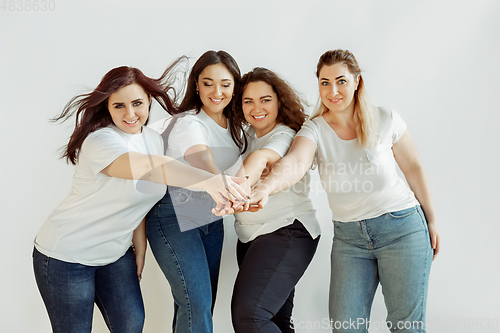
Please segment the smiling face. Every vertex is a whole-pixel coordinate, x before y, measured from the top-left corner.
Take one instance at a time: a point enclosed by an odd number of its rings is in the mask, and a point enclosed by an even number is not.
[[[354,94],[359,82],[359,76],[355,76],[349,72],[347,65],[340,63],[335,63],[337,64],[323,66],[319,72],[319,91],[321,100],[327,109],[333,112],[343,112],[345,111],[353,113],[354,111]]]
[[[134,83],[120,89],[116,92],[110,95],[108,99],[108,109],[114,124],[122,131],[129,134],[136,134],[141,132],[143,124],[147,121],[149,114],[150,99],[141,86]]]
[[[197,85],[197,89],[201,101],[203,105],[203,109],[209,116],[213,117],[221,113],[224,109],[231,101],[234,88],[234,78],[228,70],[223,64],[215,64],[205,68],[198,77]]]
[[[262,81],[255,82],[250,82],[245,88],[242,95],[242,107],[245,119],[250,125],[254,127],[257,137],[261,137],[267,134],[275,127],[278,114],[278,97],[271,85]]]

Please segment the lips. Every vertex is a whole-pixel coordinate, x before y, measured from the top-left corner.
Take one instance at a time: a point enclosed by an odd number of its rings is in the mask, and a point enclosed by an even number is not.
[[[267,114],[262,114],[264,115],[260,115],[252,116],[253,119],[257,121],[261,121],[267,117]]]
[[[328,99],[331,103],[336,104],[340,103],[342,100],[342,98],[337,98],[335,99]]]
[[[132,126],[136,124],[138,122],[139,118],[136,119],[136,120],[129,122],[124,120],[124,121],[128,126]]]
[[[210,98],[210,99],[214,104],[219,105],[222,101],[224,99],[220,98],[222,99],[218,99]]]

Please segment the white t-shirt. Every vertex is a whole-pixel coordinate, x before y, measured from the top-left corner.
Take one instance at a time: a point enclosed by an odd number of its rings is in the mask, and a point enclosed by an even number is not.
[[[122,154],[132,151],[148,154],[163,155],[163,143],[158,133],[144,126],[141,133],[133,135],[125,133],[113,125],[92,132],[85,140],[80,150],[70,193],[46,220],[35,239],[35,245],[38,251],[50,257],[68,262],[73,262],[91,266],[105,265],[120,259],[130,246],[134,231],[151,208],[166,193],[166,186],[146,181],[128,180],[108,176],[100,172]]]
[[[310,185],[310,176],[308,171],[305,176],[292,187],[269,197],[269,201],[264,208],[256,212],[244,212],[235,214],[235,227],[239,240],[244,243],[254,240],[258,236],[270,233],[285,226],[293,224],[294,220],[298,219],[308,231],[312,238],[316,238],[320,233],[320,227],[315,215],[315,211],[309,197]],[[261,149],[272,149],[282,157],[286,154],[292,142],[295,135],[294,130],[282,124],[278,124],[267,134],[259,138],[256,136],[255,131],[252,126],[248,131],[249,137],[249,145],[244,157],[248,156],[252,152]],[[258,186],[259,182],[254,186]]]
[[[399,115],[390,109],[380,107],[376,109],[379,113],[379,119],[380,137],[376,146],[368,149],[359,146],[357,140],[342,140],[321,116],[306,122],[296,136],[305,136],[313,141],[317,148],[317,159],[320,178],[328,197],[330,207],[332,211],[333,220],[348,222],[377,217],[388,212],[396,211],[412,207],[418,204],[414,194],[398,174],[392,148],[406,130],[406,124]]]
[[[231,135],[229,127],[225,128],[220,126],[209,116],[202,109],[197,115],[194,110],[188,112],[184,117],[180,117],[175,124],[168,138],[168,145],[165,155],[169,156],[189,165],[184,156],[187,150],[193,146],[199,144],[208,146],[213,153],[217,167],[226,174],[231,175],[235,175],[241,165],[240,151],[238,147],[234,142]]]

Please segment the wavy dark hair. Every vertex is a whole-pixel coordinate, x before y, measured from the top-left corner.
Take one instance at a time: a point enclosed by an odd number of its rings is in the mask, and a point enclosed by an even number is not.
[[[56,122],[59,121],[64,122],[75,116],[75,127],[67,145],[62,148],[61,158],[66,158],[67,162],[75,165],[78,160],[78,155],[84,141],[89,134],[101,128],[106,127],[113,123],[107,104],[110,95],[116,92],[120,89],[134,83],[140,85],[148,96],[154,98],[167,113],[172,114],[178,113],[177,98],[177,94],[172,85],[175,72],[173,70],[176,65],[186,57],[181,57],[172,63],[158,79],[153,79],[146,76],[137,68],[125,66],[114,68],[104,75],[99,84],[92,92],[76,96],[69,101],[60,114],[50,121]]]
[[[197,114],[201,111],[203,104],[197,92],[197,85],[199,76],[206,67],[217,64],[223,64],[233,77],[234,83],[234,92],[238,88],[241,77],[241,73],[237,63],[233,57],[228,53],[224,51],[215,51],[211,50],[204,53],[195,63],[192,68],[188,78],[188,82],[185,95],[181,103],[177,112],[183,112],[195,109]],[[234,103],[234,97],[231,102],[224,108],[223,113],[228,120],[228,125],[230,129],[231,137],[240,150],[243,150],[246,145],[246,141],[243,137],[241,123],[235,120]]]
[[[244,116],[242,106],[242,96],[245,89],[250,82],[264,82],[270,85],[278,98],[278,114],[276,120],[276,122],[287,126],[297,131],[299,130],[307,118],[304,108],[304,103],[297,93],[287,82],[274,72],[268,69],[260,67],[256,67],[251,71],[245,74],[242,78],[241,83],[237,92],[235,95],[235,106],[237,118],[242,125],[242,126],[248,124]]]

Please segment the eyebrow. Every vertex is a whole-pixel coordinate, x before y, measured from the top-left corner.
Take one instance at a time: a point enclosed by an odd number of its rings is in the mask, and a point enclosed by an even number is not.
[[[137,98],[139,99],[136,99],[130,102],[133,103],[134,103],[138,101],[143,101],[143,99],[141,98]],[[126,103],[120,102],[115,102],[111,105],[121,105]]]
[[[206,80],[214,81],[212,78],[208,77],[205,77],[201,79]],[[221,81],[232,81],[232,79],[221,79]]]
[[[344,78],[346,77],[343,75],[336,77],[335,80],[345,77]],[[329,80],[328,78],[322,78],[320,80],[330,81]]]

